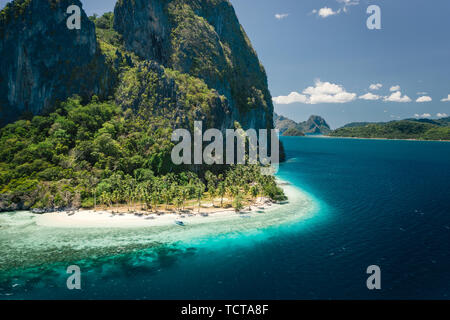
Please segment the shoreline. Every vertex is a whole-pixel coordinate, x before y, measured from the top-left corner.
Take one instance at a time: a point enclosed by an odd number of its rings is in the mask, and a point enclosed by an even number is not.
[[[212,207],[212,203],[209,207],[202,207],[199,214],[196,209],[183,212],[173,212],[169,211],[165,212],[126,212],[114,213],[108,210],[99,210],[95,211],[92,209],[73,211],[52,212],[35,215],[35,221],[38,226],[58,228],[146,228],[151,227],[174,226],[181,227],[185,226],[216,222],[222,222],[246,217],[266,211],[271,208],[281,204],[276,203],[265,197],[259,197],[255,203],[250,206],[246,205],[240,212],[236,212],[234,208],[226,208]],[[177,222],[183,222],[184,226],[176,225]],[[287,184],[282,185],[283,190]]]
[[[354,137],[346,137],[332,136],[328,136],[324,135],[321,137],[328,138],[348,139],[367,140],[378,140],[397,141],[408,141],[427,142],[450,142],[450,140],[432,140],[414,139],[405,139],[391,138],[393,139],[387,138],[374,138]]]
[[[272,235],[272,231],[284,226],[296,225],[313,217],[321,205],[312,196],[295,185],[284,181],[279,183],[289,200],[281,203],[267,203],[263,206],[253,206],[251,213],[247,210],[237,213],[233,210],[220,210],[207,216],[197,215],[187,216],[181,220],[180,215],[170,214],[153,217],[140,217],[129,214],[112,216],[109,212],[97,213],[89,211],[69,216],[65,213],[52,213],[40,215],[33,214],[29,211],[18,211],[10,213],[0,214],[0,249],[4,253],[1,270],[13,269],[18,266],[25,267],[59,260],[67,258],[76,261],[89,258],[93,255],[98,256],[110,256],[131,251],[176,244],[180,246],[203,246],[229,239],[233,240],[239,237],[256,236],[258,240]],[[181,226],[176,224],[177,219],[183,221],[185,225]],[[55,257],[47,255],[50,251],[56,253]]]
[[[114,214],[110,211],[102,210],[81,210],[74,213],[68,212],[53,212],[42,214],[33,214],[36,225],[42,227],[74,229],[93,228],[99,229],[112,228],[138,228],[171,227],[179,228],[212,223],[218,223],[234,221],[238,219],[262,217],[266,215],[269,219],[276,215],[276,209],[290,204],[299,198],[307,197],[304,192],[286,181],[281,180],[277,178],[277,183],[284,191],[289,200],[282,202],[274,202],[265,197],[260,197],[252,206],[246,205],[239,213],[232,208],[202,207],[200,213],[196,213],[197,209],[192,212],[180,213],[171,212],[167,213],[149,213],[145,214],[131,213],[126,213]],[[183,225],[177,225],[177,221],[183,222]],[[274,211],[274,214],[267,215]],[[302,211],[301,207],[298,211]]]

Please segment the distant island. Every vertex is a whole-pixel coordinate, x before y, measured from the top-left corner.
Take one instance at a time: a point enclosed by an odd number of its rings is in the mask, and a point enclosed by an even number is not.
[[[348,124],[341,128],[334,130],[328,136],[337,137],[368,138],[389,139],[402,139],[425,140],[450,140],[450,117],[446,117],[438,120],[424,119],[408,119],[383,123],[366,123],[368,122],[352,123]]]
[[[297,128],[293,127],[289,127],[282,135],[283,136],[305,136],[305,134]]]
[[[330,127],[325,120],[321,116],[313,115],[306,121],[298,123],[286,117],[274,113],[274,122],[275,128],[279,130],[281,136],[303,136],[306,134],[329,134],[331,131]]]

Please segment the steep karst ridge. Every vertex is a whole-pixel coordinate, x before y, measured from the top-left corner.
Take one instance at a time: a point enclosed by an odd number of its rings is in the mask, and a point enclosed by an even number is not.
[[[83,6],[79,0],[16,0],[6,5],[0,14],[0,125],[13,121],[25,114],[39,114],[53,106],[56,101],[61,101],[72,95],[77,94],[84,97],[89,97],[95,94],[101,97],[106,97],[111,91],[112,87],[110,71],[99,49],[96,38],[95,26],[82,10],[81,15],[81,30],[68,30],[67,25],[67,8],[71,5]]]
[[[114,13],[114,29],[123,36],[126,49],[132,51],[142,58],[153,60],[165,66],[203,79],[209,87],[214,89],[227,98],[232,111],[230,115],[224,114],[223,127],[232,127],[237,120],[243,128],[273,128],[273,106],[267,83],[267,76],[248,38],[238,20],[232,6],[228,0],[118,0]]]
[[[76,94],[86,99],[95,94],[101,99],[113,98],[123,108],[141,109],[151,105],[145,113],[149,116],[159,108],[168,98],[171,102],[170,116],[174,115],[177,123],[186,122],[185,112],[189,105],[180,105],[179,92],[184,96],[183,101],[189,102],[188,97],[201,91],[204,97],[199,120],[208,118],[209,124],[222,129],[234,127],[237,121],[243,128],[273,128],[273,107],[265,72],[259,60],[237,18],[233,8],[228,0],[121,0],[117,2],[112,23],[115,29],[107,30],[107,34],[117,33],[118,42],[113,44],[99,37],[93,20],[82,11],[80,30],[70,30],[66,27],[67,7],[74,4],[83,7],[79,0],[14,0],[0,12],[0,52],[2,56],[0,63],[0,125],[14,121],[25,114],[41,114],[56,104]],[[187,74],[201,81],[187,80],[182,74]],[[204,91],[202,80],[209,89]],[[133,87],[129,83],[130,78],[134,83]]]
[[[322,117],[313,115],[309,117],[307,121],[297,123],[290,119],[280,115],[274,114],[274,124],[276,128],[281,132],[279,133],[283,135],[290,129],[294,129],[298,132],[294,135],[298,135],[300,131],[301,132],[309,134],[329,134],[331,131],[330,127],[327,123]],[[292,130],[290,134],[294,133]]]

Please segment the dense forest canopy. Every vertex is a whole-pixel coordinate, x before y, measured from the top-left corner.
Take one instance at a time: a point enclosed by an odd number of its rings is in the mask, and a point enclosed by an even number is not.
[[[39,208],[49,210],[61,208],[90,208],[99,203],[109,206],[138,202],[146,205],[147,209],[156,209],[162,204],[182,208],[187,200],[227,195],[234,200],[233,205],[239,210],[246,197],[266,196],[276,200],[285,200],[284,192],[276,185],[274,176],[262,176],[259,166],[240,166],[190,167],[173,165],[170,156],[173,145],[170,139],[173,128],[192,125],[194,120],[203,120],[212,126],[215,120],[214,108],[223,108],[226,104],[225,99],[199,79],[139,58],[131,52],[125,50],[120,35],[113,30],[113,13],[108,13],[100,17],[89,17],[95,23],[99,46],[107,62],[114,71],[117,85],[114,95],[107,100],[102,100],[95,96],[88,100],[75,96],[55,105],[52,112],[37,116],[28,116],[0,129],[0,210]]]
[[[437,120],[430,120],[422,119],[418,120],[410,119],[408,120],[394,121],[386,123],[360,123],[350,124],[342,128],[337,129],[330,134],[331,136],[340,137],[378,138],[397,139],[439,140],[450,140],[450,117]]]

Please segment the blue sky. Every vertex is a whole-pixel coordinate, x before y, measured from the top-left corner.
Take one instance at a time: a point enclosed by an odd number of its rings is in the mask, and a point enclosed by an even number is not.
[[[436,118],[440,116],[450,115],[450,101],[442,101],[450,95],[450,43],[449,39],[450,23],[450,1],[444,0],[427,1],[416,0],[231,0],[241,23],[249,36],[268,74],[269,87],[275,100],[275,111],[298,121],[304,120],[311,114],[322,115],[334,128],[353,121],[387,121],[412,117],[423,117]],[[83,0],[84,8],[89,15],[113,10],[115,0]],[[381,8],[381,30],[370,30],[366,27],[367,7],[374,4]],[[6,0],[0,0],[2,6]]]

